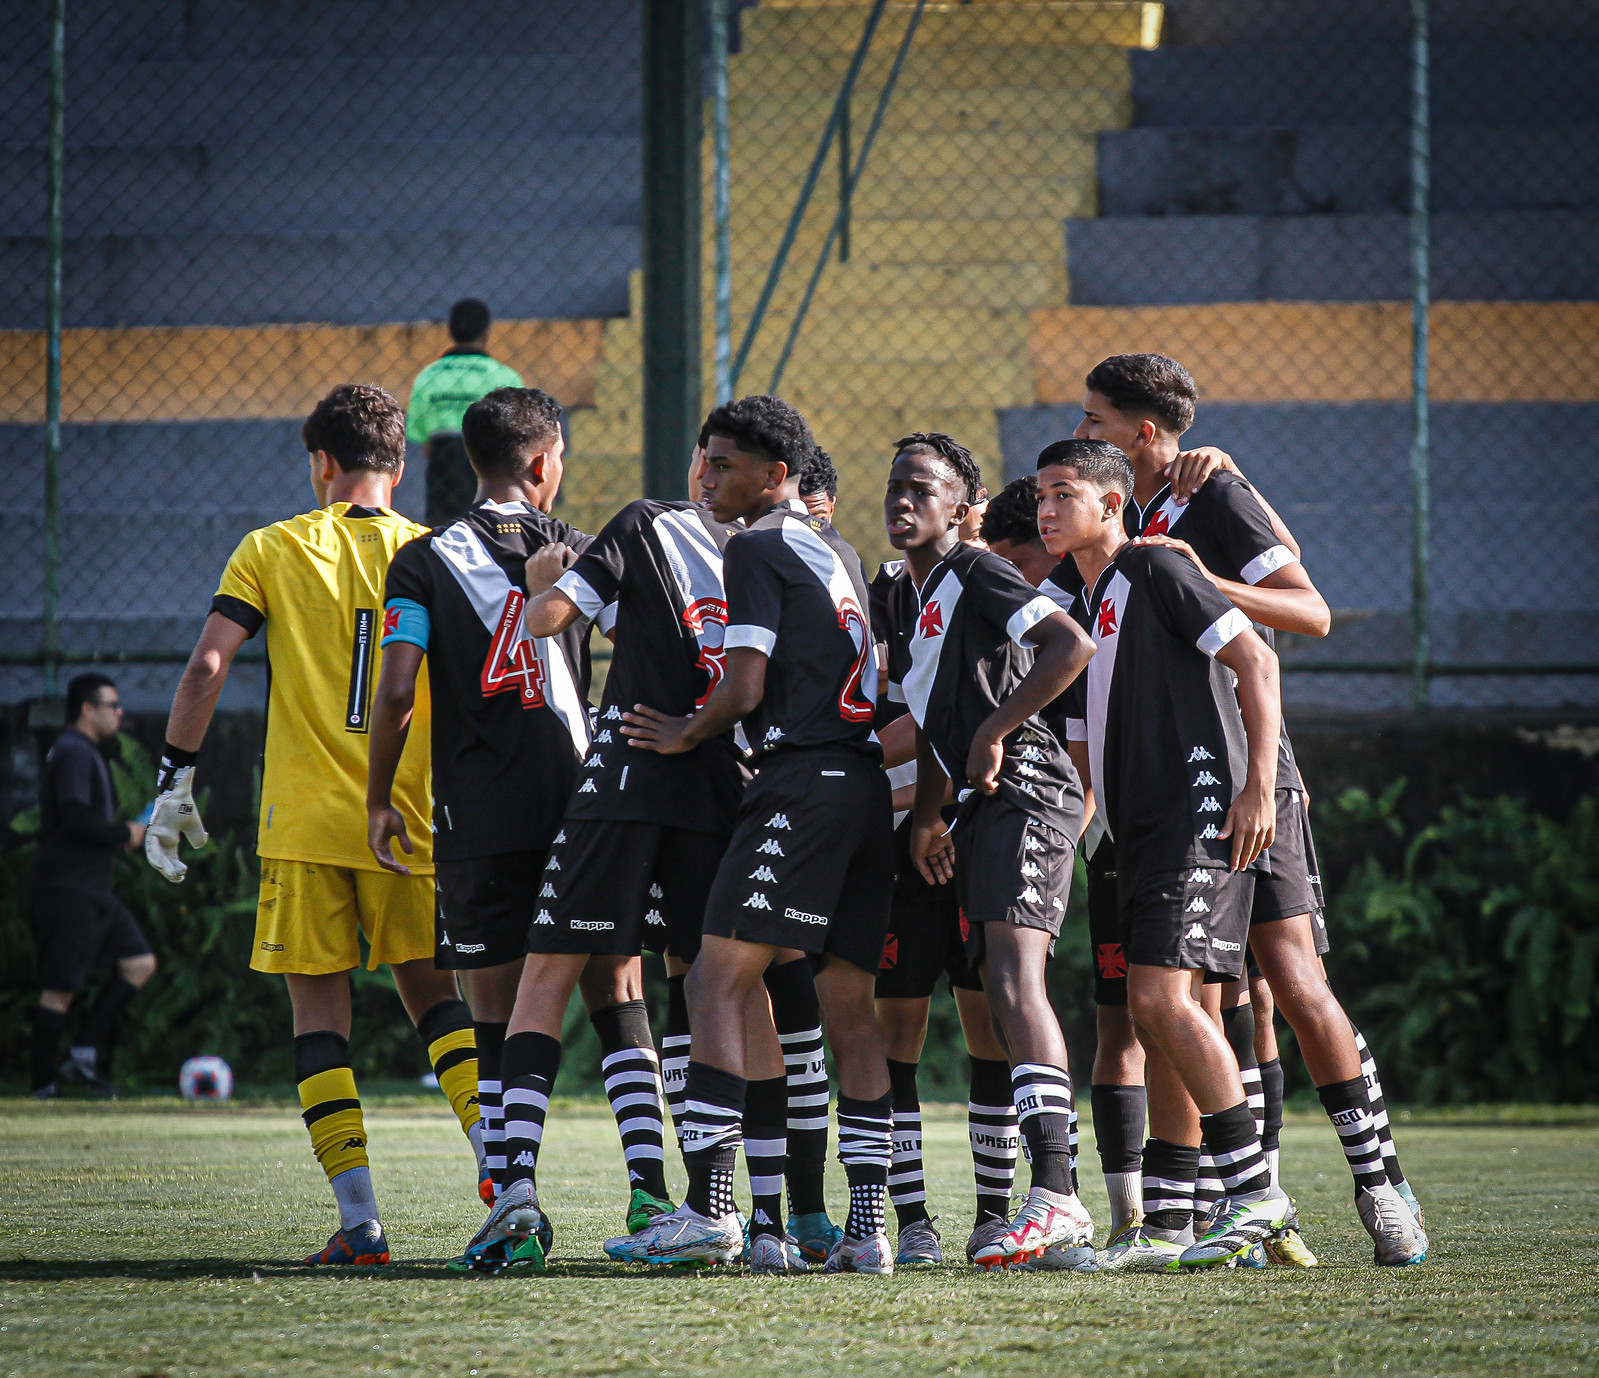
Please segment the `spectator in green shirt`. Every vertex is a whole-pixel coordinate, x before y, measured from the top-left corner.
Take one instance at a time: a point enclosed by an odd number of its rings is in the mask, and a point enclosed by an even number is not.
[[[518,372],[490,357],[487,347],[491,316],[488,306],[478,299],[463,299],[452,306],[447,322],[452,344],[441,358],[424,368],[414,381],[407,416],[406,435],[409,442],[421,445],[426,459],[426,522],[438,528],[460,517],[471,504],[477,485],[460,433],[465,410],[495,388],[526,386]]]

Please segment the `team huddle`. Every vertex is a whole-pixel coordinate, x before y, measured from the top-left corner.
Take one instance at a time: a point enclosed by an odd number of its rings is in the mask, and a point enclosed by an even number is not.
[[[319,509],[249,534],[231,557],[173,705],[146,855],[170,881],[184,877],[177,843],[206,840],[193,797],[197,755],[236,650],[264,628],[271,671],[258,840],[262,877],[252,967],[287,979],[302,1114],[339,1209],[339,1228],[308,1264],[389,1262],[350,1053],[350,970],[385,963],[475,1154],[487,1218],[453,1266],[488,1273],[546,1268],[562,1203],[538,1191],[540,1151],[574,989],[593,1023],[627,1172],[625,1230],[603,1248],[618,1263],[881,1274],[945,1262],[924,1181],[917,1075],[933,992],[947,973],[969,1054],[974,1215],[964,1257],[985,1269],[1161,1271],[1315,1263],[1278,1170],[1283,1087],[1272,1013],[1288,1020],[1352,1171],[1356,1209],[1382,1266],[1421,1263],[1428,1247],[1421,1208],[1400,1169],[1370,1052],[1331,991],[1308,801],[1283,724],[1273,630],[1325,636],[1330,617],[1282,520],[1222,452],[1179,448],[1194,415],[1195,384],[1172,359],[1126,354],[1087,375],[1083,423],[990,502],[971,452],[936,431],[885,442],[884,522],[896,559],[871,578],[831,522],[838,477],[802,415],[777,397],[749,396],[711,410],[689,463],[689,501],[632,501],[592,537],[551,516],[564,471],[559,406],[538,389],[498,388],[467,409],[460,430],[479,488],[464,517],[429,531],[388,507],[404,467],[404,410],[379,387],[341,385],[302,427]],[[1112,1211],[1100,1245],[1078,1190],[1078,1114],[1065,1041],[1045,987],[1080,854],[1084,856],[1099,1032],[1091,1083],[1093,1126]],[[669,991],[657,1045],[645,999],[641,953],[663,956]],[[823,1195],[833,1114],[849,1209],[835,1224]],[[598,709],[589,706],[594,625],[613,645]],[[688,1180],[680,1205],[665,1181],[668,1117]],[[1012,1210],[1018,1153],[1027,1156],[1030,1190]],[[751,1200],[734,1199],[741,1145]]]

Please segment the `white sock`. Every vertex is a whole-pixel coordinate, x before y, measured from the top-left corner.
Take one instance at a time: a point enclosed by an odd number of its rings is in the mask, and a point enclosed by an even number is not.
[[[378,1208],[368,1166],[359,1166],[347,1170],[331,1179],[330,1183],[338,1205],[342,1229],[351,1229],[378,1220]]]
[[[1142,1212],[1142,1175],[1140,1171],[1103,1174],[1111,1209],[1111,1235],[1117,1233]]]
[[[1280,1149],[1266,1150],[1266,1156],[1270,1177],[1270,1183],[1272,1187],[1280,1187]]]
[[[487,1174],[486,1161],[486,1151],[484,1142],[482,1125],[481,1121],[468,1129],[467,1135],[475,1153],[480,1182]]]

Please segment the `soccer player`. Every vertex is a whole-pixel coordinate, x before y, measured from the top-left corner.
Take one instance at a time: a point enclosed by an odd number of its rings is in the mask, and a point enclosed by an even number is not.
[[[516,371],[491,357],[487,349],[492,317],[487,304],[472,297],[455,302],[447,318],[451,345],[440,358],[424,368],[413,382],[406,423],[406,440],[422,446],[426,464],[426,522],[436,528],[457,520],[472,503],[476,482],[462,438],[462,419],[467,408],[490,391],[502,387],[523,388],[524,381]]]
[[[815,445],[802,417],[778,398],[757,395],[718,407],[709,416],[704,491],[717,520],[746,523],[726,547],[728,605],[724,676],[697,711],[683,716],[644,702],[622,718],[634,754],[666,760],[715,740],[742,722],[756,766],[706,908],[702,949],[689,977],[692,1037],[683,1141],[690,1186],[682,1208],[653,1222],[637,1239],[635,1257],[721,1262],[736,1256],[740,1242],[732,1195],[733,1164],[745,1124],[752,1071],[744,1011],[771,963],[787,949],[815,954],[817,987],[839,1074],[839,1148],[852,1198],[843,1234],[826,1259],[826,1270],[891,1275],[894,1263],[884,1226],[891,1134],[891,1091],[872,1003],[872,978],[882,951],[892,885],[889,788],[872,728],[876,673],[864,576],[855,553],[824,520],[810,515],[799,495],[800,476]],[[750,1251],[753,1272],[786,1272],[790,1265],[777,1225],[754,1219]]]
[[[32,876],[30,902],[38,953],[39,1000],[32,1015],[32,1091],[35,1098],[50,1099],[61,1089],[80,1088],[102,1096],[116,1095],[109,1073],[110,1042],[135,997],[156,971],[156,959],[136,922],[111,888],[117,853],[139,847],[146,831],[141,823],[117,821],[115,790],[100,746],[116,736],[123,714],[116,684],[105,675],[91,672],[75,676],[66,687],[66,724],[47,754],[41,781],[39,844]],[[116,966],[84,1021],[66,1062],[57,1062],[70,1006],[100,959],[109,957]]]
[[[177,854],[179,835],[198,846],[206,839],[192,796],[196,760],[236,650],[264,627],[271,668],[257,847],[263,866],[251,968],[284,975],[293,1008],[296,1078],[307,1128],[338,1205],[341,1226],[311,1263],[385,1264],[390,1257],[370,1176],[363,1116],[349,1057],[350,972],[359,964],[361,935],[370,943],[369,966],[389,964],[403,1005],[420,1032],[464,1130],[479,1148],[476,1073],[470,1014],[457,994],[453,975],[434,964],[434,887],[428,812],[427,700],[421,693],[411,723],[425,730],[407,744],[396,774],[394,797],[414,846],[408,876],[381,869],[365,843],[365,794],[373,689],[379,670],[384,577],[393,554],[423,529],[387,508],[404,468],[404,415],[396,399],[372,384],[343,384],[322,399],[301,427],[318,509],[248,534],[230,558],[203,630],[174,696],[145,854],[167,880],[180,883],[188,869]]]
[[[394,779],[403,757],[424,660],[432,703],[432,834],[438,893],[436,962],[440,969],[455,971],[472,1014],[489,1202],[505,1168],[500,1113],[500,1058],[545,863],[588,744],[589,651],[580,627],[541,642],[522,635],[524,564],[531,551],[557,542],[580,552],[591,538],[549,515],[563,476],[560,407],[537,389],[500,388],[471,405],[462,419],[462,435],[479,483],[474,504],[463,518],[401,546],[387,572],[382,666],[374,703],[367,790],[368,840],[378,865],[403,876],[410,872],[393,850],[412,851],[404,813],[393,804]],[[659,1189],[660,1134],[633,1139],[635,1071],[656,1077],[655,1065],[634,1037],[645,1013],[637,964],[597,971],[583,988],[601,1044],[608,1084],[615,1077],[628,1157],[648,1159],[642,1170]]]
[[[831,523],[838,496],[839,477],[829,455],[818,447],[814,451],[800,476],[799,495],[811,514]]]
[[[888,538],[906,557],[906,573],[890,594],[890,698],[906,701],[916,723],[917,779],[909,856],[930,883],[956,882],[968,960],[980,975],[1011,1068],[1012,1096],[1033,1169],[1028,1201],[997,1237],[975,1250],[972,1261],[984,1267],[1019,1266],[1054,1246],[1081,1247],[1092,1241],[1092,1221],[1074,1189],[1071,1155],[1072,1093],[1064,1039],[1045,992],[1045,967],[1065,914],[1083,805],[1080,783],[1061,742],[1041,714],[1081,671],[1093,648],[1081,629],[1031,587],[1010,562],[961,540],[978,480],[969,452],[947,436],[930,432],[898,441],[884,496]],[[960,807],[952,836],[940,814],[950,784]]]
[[[1196,393],[1192,379],[1179,363],[1158,355],[1127,355],[1104,360],[1088,376],[1080,438],[1099,438],[1121,447],[1133,466],[1134,488],[1124,513],[1127,530],[1143,542],[1168,545],[1191,559],[1201,574],[1271,638],[1271,629],[1319,637],[1327,634],[1331,616],[1281,523],[1239,474],[1223,465],[1179,506],[1166,475],[1179,456],[1179,436],[1193,421]],[[1271,988],[1275,1003],[1291,1026],[1334,1127],[1377,1094],[1362,1072],[1366,1051],[1326,979],[1321,958],[1328,946],[1306,794],[1288,738],[1282,733],[1275,803],[1278,815],[1275,837],[1256,880],[1249,939],[1250,952]],[[1221,1001],[1230,1041],[1261,1105],[1260,1120],[1281,1121],[1281,1105],[1265,1106],[1255,1046],[1255,1020],[1247,985],[1231,983]],[[1379,1263],[1414,1262],[1412,1230],[1391,1228],[1387,1194],[1356,1193],[1361,1215],[1375,1242]],[[1383,1134],[1381,1174],[1399,1193],[1419,1230],[1422,1213]],[[1268,1240],[1268,1251],[1280,1262],[1315,1265],[1292,1224],[1281,1239]],[[1356,1172],[1357,1186],[1376,1181],[1378,1172]]]
[[[1037,530],[1037,481],[1035,475],[1025,475],[1012,481],[987,504],[980,528],[981,540],[988,549],[1016,565],[1028,583],[1038,588],[1059,563],[1045,548]]]

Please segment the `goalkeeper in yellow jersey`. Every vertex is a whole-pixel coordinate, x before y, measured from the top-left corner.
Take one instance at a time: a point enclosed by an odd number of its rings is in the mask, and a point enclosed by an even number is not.
[[[265,628],[270,677],[258,834],[261,882],[251,967],[284,976],[293,1005],[296,1076],[306,1127],[339,1206],[340,1228],[310,1263],[371,1265],[390,1261],[370,1176],[362,1111],[350,1062],[351,971],[360,964],[359,935],[369,942],[369,967],[387,964],[445,1091],[478,1153],[480,1190],[485,1176],[478,1123],[476,1054],[471,1019],[450,972],[436,970],[426,685],[419,682],[412,730],[396,775],[393,797],[414,842],[407,877],[382,870],[366,845],[365,795],[372,689],[378,678],[386,570],[395,551],[424,529],[387,507],[403,468],[405,412],[386,390],[367,384],[343,384],[321,400],[302,427],[318,509],[249,533],[229,559],[205,626],[175,694],[145,853],[164,878],[179,883],[188,869],[178,856],[179,837],[198,847],[206,838],[192,795],[195,762],[232,660],[242,643]]]

